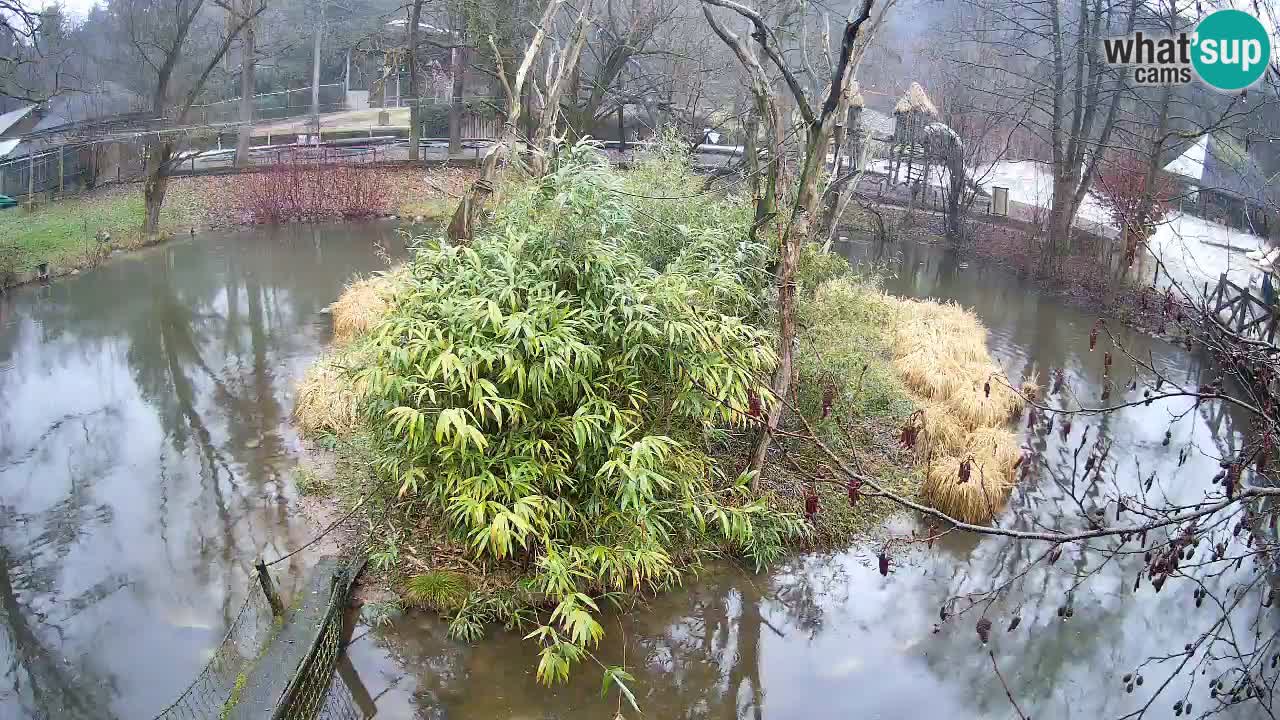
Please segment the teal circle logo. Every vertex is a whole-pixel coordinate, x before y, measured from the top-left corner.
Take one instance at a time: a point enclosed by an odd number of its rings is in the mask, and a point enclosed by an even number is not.
[[[1256,17],[1240,10],[1224,9],[1209,14],[1198,24],[1191,61],[1200,78],[1214,88],[1225,91],[1241,90],[1257,82],[1265,73],[1272,54],[1271,40],[1264,26]]]

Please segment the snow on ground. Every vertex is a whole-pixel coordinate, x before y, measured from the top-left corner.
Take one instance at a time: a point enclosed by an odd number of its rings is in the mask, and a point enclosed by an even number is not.
[[[1263,247],[1265,243],[1262,238],[1193,216],[1175,212],[1166,219],[1148,241],[1149,252],[1164,265],[1159,284],[1162,288],[1169,285],[1169,276],[1189,292],[1194,288],[1201,288],[1206,281],[1212,290],[1223,272],[1236,283],[1246,286],[1258,272],[1257,267],[1246,258],[1245,252]]]
[[[1175,210],[1162,222],[1148,242],[1150,253],[1161,261],[1162,269],[1159,285],[1166,288],[1172,279],[1189,291],[1208,282],[1211,290],[1222,273],[1242,286],[1260,279],[1257,268],[1245,256],[1244,252],[1265,246],[1263,238]],[[1052,174],[1045,164],[1033,161],[1000,162],[973,172],[976,179],[989,194],[993,187],[1008,187],[1010,200],[1030,207],[1049,208],[1052,197]],[[1077,227],[1095,232],[1105,229],[1114,237],[1109,215],[1095,196],[1090,193],[1081,204],[1075,223]],[[889,161],[879,160],[870,164],[869,170],[887,174]],[[932,183],[942,184],[942,177],[931,177]],[[1154,265],[1148,258],[1144,265]]]

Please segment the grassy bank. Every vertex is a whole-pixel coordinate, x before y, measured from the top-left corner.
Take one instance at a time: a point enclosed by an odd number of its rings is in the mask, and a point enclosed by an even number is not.
[[[875,532],[896,506],[882,497],[852,494],[810,442],[780,436],[759,481],[743,473],[760,414],[772,403],[766,386],[774,364],[773,247],[749,237],[751,214],[746,198],[709,197],[679,151],[660,151],[623,174],[582,146],[561,158],[562,168],[548,179],[505,187],[492,219],[470,246],[458,249],[428,236],[406,268],[353,283],[333,307],[336,346],[305,374],[295,414],[305,432],[340,455],[334,478],[317,484],[348,502],[367,502],[372,563],[405,604],[441,612],[455,636],[474,641],[491,622],[523,629],[541,648],[540,680],[553,683],[586,660],[603,629],[595,620],[600,602],[625,602],[679,585],[706,557],[728,556],[762,567],[796,547],[840,547]],[[975,317],[955,307],[891,299],[869,278],[852,277],[845,260],[807,247],[802,260],[793,432],[812,424],[822,441],[893,492],[961,509],[972,486],[992,511],[1011,485],[1013,437],[998,434],[1022,402],[998,381]],[[971,463],[976,478],[931,478],[929,467]],[[926,441],[902,444],[905,426]]]
[[[140,186],[119,186],[44,204],[31,213],[21,207],[0,212],[0,269],[16,273],[30,272],[42,263],[48,263],[55,271],[87,267],[100,259],[105,248],[132,249],[146,244],[140,226],[144,213]],[[162,234],[171,234],[178,231],[190,216],[190,197],[180,191],[167,203],[162,214]],[[97,240],[109,233],[109,244]]]
[[[140,229],[144,210],[141,183],[108,187],[40,205],[32,213],[23,208],[0,211],[0,285],[10,284],[32,274],[41,263],[48,263],[54,275],[93,266],[112,250],[132,250],[148,244]],[[235,204],[237,185],[243,180],[233,175],[173,178],[162,210],[159,240],[211,228],[229,228],[245,225],[245,215]],[[389,212],[407,220],[438,221],[449,216],[470,176],[470,170],[390,168],[382,172]]]

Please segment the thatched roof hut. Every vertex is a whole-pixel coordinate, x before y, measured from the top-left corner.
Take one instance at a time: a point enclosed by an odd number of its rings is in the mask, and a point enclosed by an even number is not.
[[[913,82],[906,93],[900,98],[895,106],[894,114],[902,114],[912,112],[919,112],[931,116],[937,116],[939,112],[927,96],[922,87],[917,83]]]

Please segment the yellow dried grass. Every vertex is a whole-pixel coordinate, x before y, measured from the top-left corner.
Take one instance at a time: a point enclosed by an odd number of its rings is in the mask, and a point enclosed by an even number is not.
[[[1022,412],[1026,400],[1021,392],[1012,388],[986,349],[986,329],[973,313],[953,303],[907,300],[896,300],[894,312],[897,320],[891,346],[892,366],[923,411],[924,439],[918,456],[930,458],[922,490],[924,501],[958,519],[975,523],[988,522],[1006,500],[1014,484],[1015,467],[1021,454],[1016,435],[1006,426]],[[960,464],[968,458],[971,472],[968,481],[960,481]],[[1038,393],[1033,379],[1023,387]]]
[[[307,369],[297,386],[294,416],[300,428],[307,434],[326,431],[341,435],[355,431],[359,423],[360,408],[366,389],[363,384],[355,381],[346,371],[344,366],[350,363],[349,357],[340,359],[337,355],[327,355],[319,358]]]
[[[349,283],[337,300],[329,306],[333,322],[335,343],[346,343],[367,332],[387,316],[392,297],[399,283],[400,269],[359,279]]]

